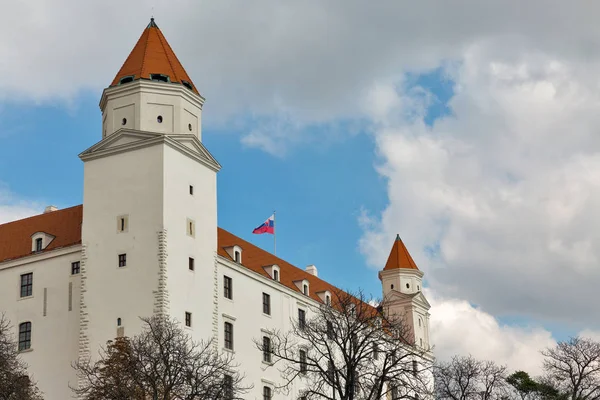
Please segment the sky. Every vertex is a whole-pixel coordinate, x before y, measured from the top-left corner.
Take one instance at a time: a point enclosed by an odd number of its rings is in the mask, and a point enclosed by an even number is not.
[[[230,0],[113,1],[35,0],[6,4],[0,38],[0,222],[40,213],[47,204],[65,207],[82,203],[83,167],[77,155],[101,139],[100,95],[119,69],[152,15],[206,101],[203,113],[203,142],[223,167],[218,177],[219,226],[270,251],[273,237],[252,235],[251,231],[277,210],[277,255],[300,267],[315,264],[321,277],[342,288],[379,296],[382,290],[376,274],[384,265],[395,237],[399,233],[426,278],[425,292],[431,303],[431,332],[437,358],[446,359],[455,354],[469,354],[537,374],[541,371],[541,350],[573,335],[600,337],[600,319],[595,297],[599,285],[600,193],[600,28],[596,21],[600,3],[544,0],[434,2],[331,0],[237,2]]]

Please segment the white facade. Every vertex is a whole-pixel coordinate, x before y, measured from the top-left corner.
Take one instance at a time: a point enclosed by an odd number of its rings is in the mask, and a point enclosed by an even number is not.
[[[292,285],[281,284],[292,266],[263,265],[264,274],[246,266],[243,241],[228,243],[225,255],[218,250],[217,207],[216,177],[220,166],[201,143],[201,115],[204,98],[180,85],[136,79],[129,83],[108,88],[103,93],[100,105],[103,116],[102,140],[80,155],[84,163],[84,196],[81,243],[48,251],[36,251],[36,239],[41,238],[44,250],[59,233],[33,230],[27,239],[32,252],[24,257],[3,261],[0,252],[0,310],[11,320],[17,336],[20,323],[31,322],[31,348],[21,353],[47,400],[64,400],[72,397],[69,387],[78,384],[71,363],[81,357],[94,357],[101,346],[114,337],[139,333],[141,324],[139,318],[158,313],[170,315],[183,322],[186,311],[192,315],[192,327],[185,327],[196,340],[217,337],[219,349],[224,350],[224,322],[232,323],[234,330],[234,355],[248,384],[255,385],[247,399],[262,399],[262,386],[276,386],[281,378],[277,369],[262,362],[262,355],[253,342],[267,329],[287,330],[300,309],[328,302],[331,295],[327,290],[314,290],[318,270],[313,266]],[[417,344],[421,338],[429,345],[427,302],[421,292],[423,274],[418,271],[383,271],[384,296],[397,296],[398,309],[411,314]],[[21,275],[33,272],[32,296],[20,297]],[[290,393],[274,393],[273,399],[296,398],[300,387],[293,387]],[[232,279],[232,299],[224,297],[224,276]],[[270,294],[271,314],[263,314],[262,293]],[[80,262],[80,270],[72,270],[73,262]],[[14,238],[3,237],[0,224],[0,241]],[[272,279],[276,270],[281,282]]]

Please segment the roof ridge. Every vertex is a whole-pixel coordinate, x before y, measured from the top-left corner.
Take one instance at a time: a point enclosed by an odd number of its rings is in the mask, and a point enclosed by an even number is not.
[[[29,220],[30,219],[47,215],[53,214],[59,212],[63,212],[74,208],[81,207],[84,205],[82,204],[78,204],[80,205],[71,206],[66,208],[58,209],[58,210],[46,213],[41,212],[43,213],[33,215],[23,218],[3,223],[0,224],[0,227]]]
[[[177,75],[169,54],[168,55],[167,48],[174,55],[175,55],[172,49],[168,44],[166,41],[166,37],[164,41],[163,40],[164,36],[158,27],[158,32],[157,36],[162,48],[165,53],[168,62],[172,72],[176,80],[179,81],[181,80]],[[167,46],[164,45],[166,44]]]

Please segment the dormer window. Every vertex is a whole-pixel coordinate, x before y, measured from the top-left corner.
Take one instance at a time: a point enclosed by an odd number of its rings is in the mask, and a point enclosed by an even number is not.
[[[165,82],[170,82],[170,79],[168,75],[160,74],[150,74],[150,77],[152,81]]]
[[[119,81],[119,85],[129,83],[134,81],[134,76],[132,75],[128,76],[126,76],[121,78]]]
[[[182,80],[182,85],[189,89],[189,90],[193,90],[193,87],[191,83],[185,80]]]
[[[324,304],[328,306],[332,305],[331,304],[331,292],[327,290],[323,291],[316,292],[316,293]]]
[[[226,247],[224,250],[226,251],[233,261],[239,264],[242,264],[243,260],[242,259],[242,249],[241,247],[237,245],[232,245],[234,246]]]
[[[328,295],[326,295],[326,300],[325,302],[327,306],[330,306],[331,304],[331,297]]]
[[[44,232],[36,232],[31,236],[32,240],[31,249],[32,252],[40,252],[47,248],[50,243],[52,242],[55,237],[51,235]]]
[[[273,279],[277,281],[279,281],[279,272],[278,270],[274,270],[273,273]]]
[[[310,284],[308,280],[307,279],[303,279],[303,280],[294,281],[294,283],[300,292],[307,296],[309,295],[310,291]]]

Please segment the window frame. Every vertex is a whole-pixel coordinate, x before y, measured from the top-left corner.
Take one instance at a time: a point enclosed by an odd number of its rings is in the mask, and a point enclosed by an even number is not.
[[[263,336],[262,350],[263,356],[263,362],[270,364],[272,363],[272,348],[271,341],[270,337],[266,336]]]
[[[122,268],[127,266],[127,255],[126,253],[122,253],[118,255],[118,268]]]
[[[20,275],[20,288],[19,297],[22,298],[28,298],[33,296],[33,272],[29,272]],[[23,280],[26,279],[29,278],[28,280]],[[25,290],[25,295],[24,292],[24,288]]]
[[[75,275],[80,274],[81,267],[80,265],[80,261],[76,261],[71,263],[71,275]]]
[[[234,349],[234,327],[232,322],[226,321],[224,323],[224,345],[225,349],[233,351]]]
[[[300,308],[298,308],[298,325],[299,329],[305,329],[306,325],[306,312],[304,309]]]
[[[307,353],[306,349],[301,348],[300,350],[299,348],[299,362],[300,366],[299,368],[300,374],[305,375],[308,373],[307,354]]]
[[[229,300],[233,300],[233,281],[231,277],[224,275],[223,276],[223,296]]]
[[[271,298],[270,294],[263,292],[262,295],[263,310],[263,314],[271,316]]]
[[[263,400],[272,400],[273,396],[271,387],[267,386],[263,386]]]
[[[43,250],[43,238],[36,238],[35,241],[35,252],[39,252]]]
[[[188,270],[191,271],[195,271],[195,259],[192,257],[188,257]]]
[[[32,325],[31,321],[26,321],[19,324],[18,339],[18,352],[29,350],[31,349]]]
[[[189,328],[193,327],[192,326],[192,313],[187,311],[185,313],[185,326]]]

